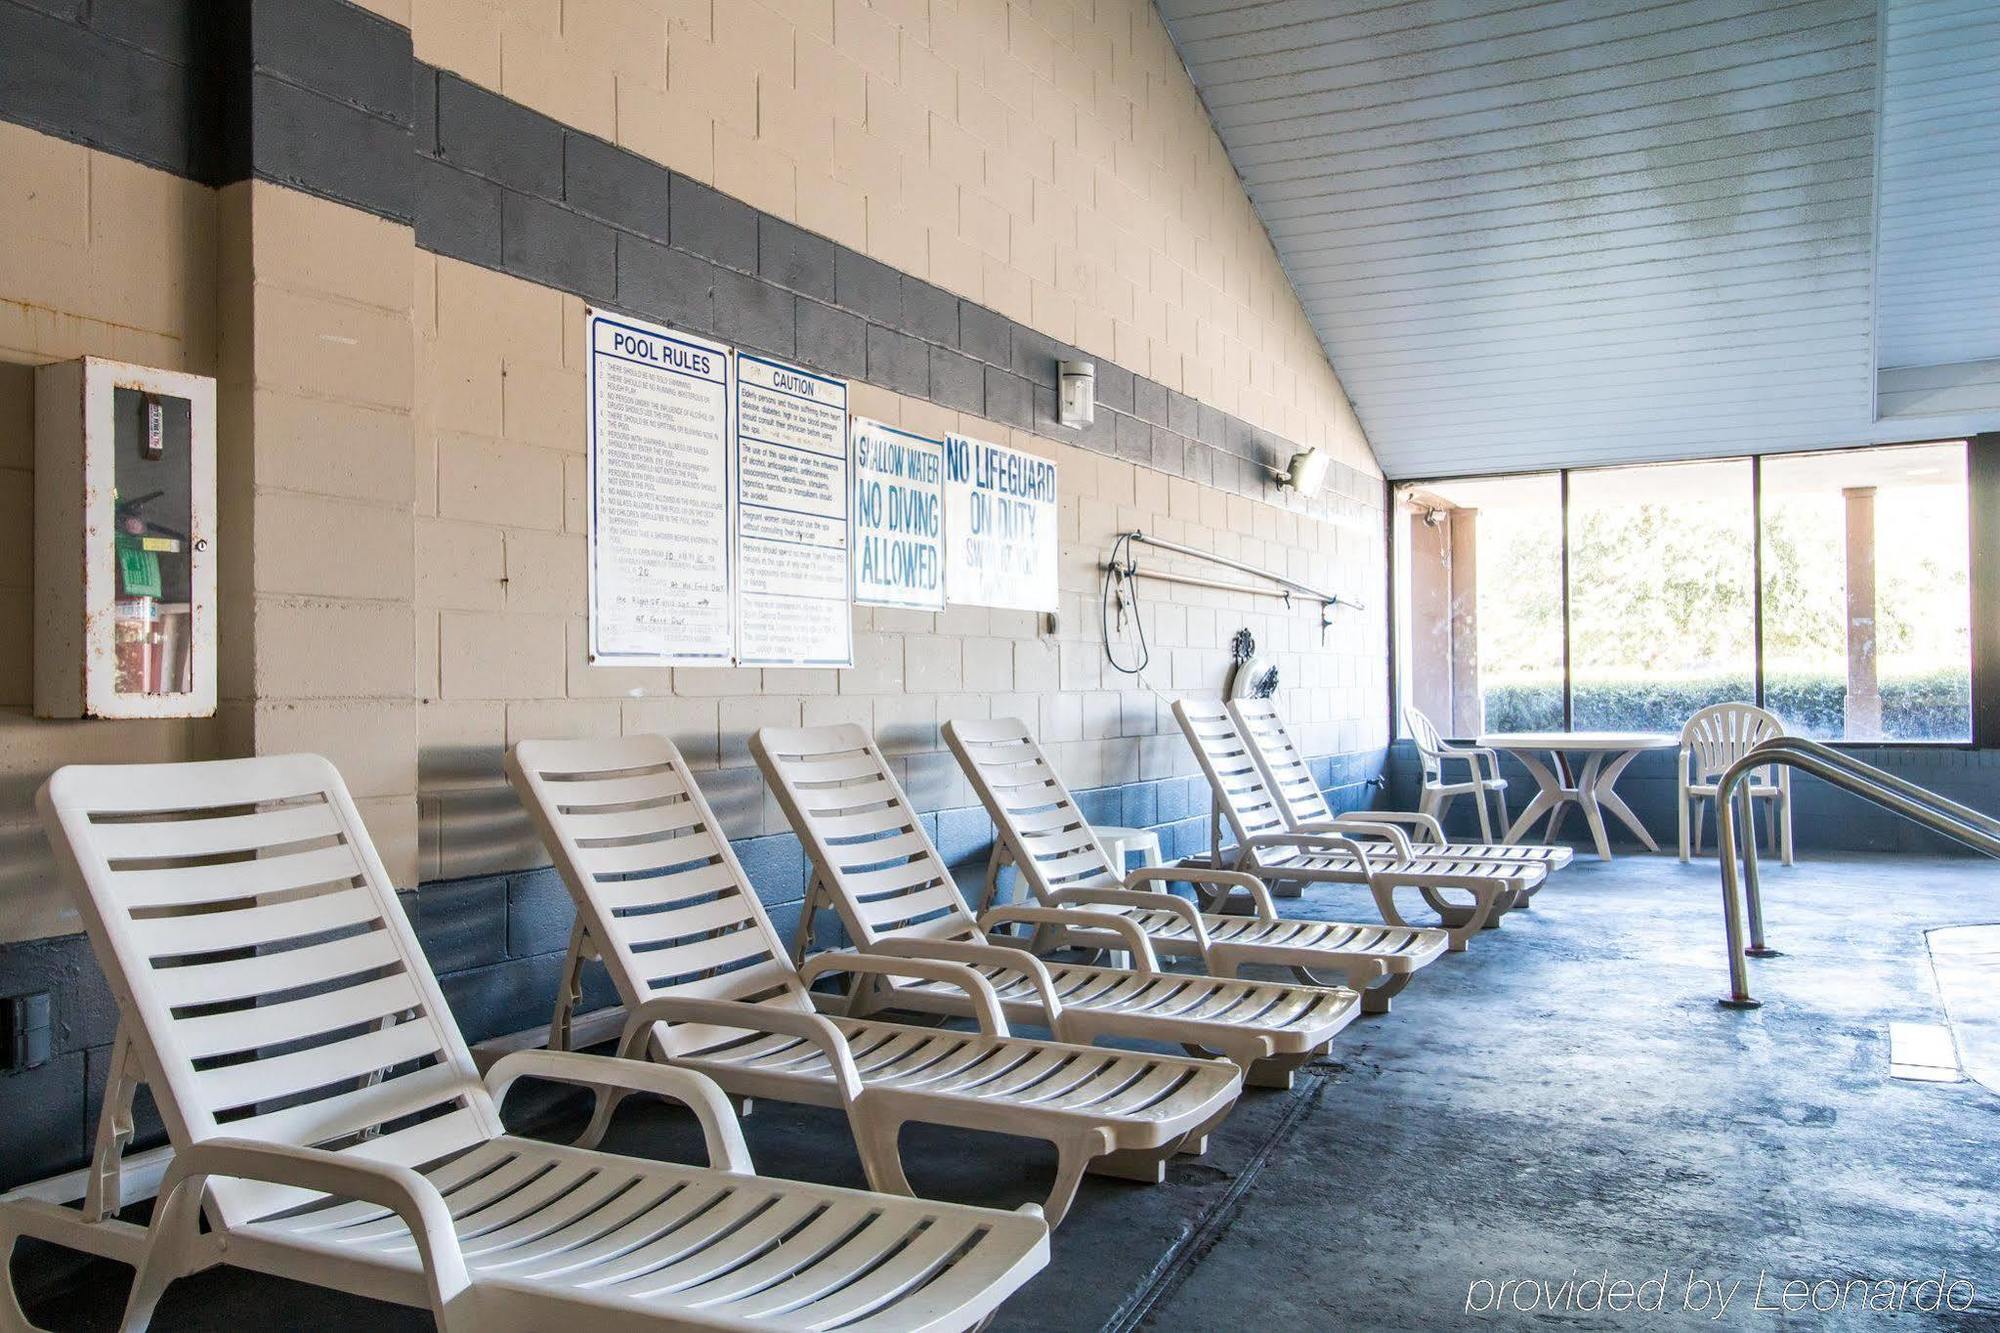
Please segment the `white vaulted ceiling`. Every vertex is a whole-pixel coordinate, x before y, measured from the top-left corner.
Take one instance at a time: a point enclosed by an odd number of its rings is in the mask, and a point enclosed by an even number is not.
[[[1401,477],[1817,447],[1896,437],[1902,426],[1875,422],[1874,212],[1879,20],[1876,0],[1261,0],[1157,0],[1171,32],[1387,473]]]

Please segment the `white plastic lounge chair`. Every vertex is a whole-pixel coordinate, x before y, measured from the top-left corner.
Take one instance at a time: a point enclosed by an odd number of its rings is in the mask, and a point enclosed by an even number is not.
[[[1756,744],[1785,734],[1782,722],[1768,711],[1747,703],[1723,703],[1699,709],[1684,725],[1677,760],[1679,856],[1684,863],[1702,848],[1704,811],[1713,805],[1721,775]],[[1790,767],[1781,765],[1751,772],[1743,787],[1753,801],[1765,805],[1769,838],[1787,866],[1795,862]]]
[[[538,1050],[507,1056],[481,1081],[342,782],[324,758],[296,755],[205,763],[63,768],[40,792],[42,816],[122,1015],[89,1207],[79,1210],[21,1190],[0,1204],[0,1261],[27,1235],[137,1266],[123,1328],[144,1329],[170,1281],[218,1262],[430,1310],[443,1330],[880,1327],[962,1329],[977,1325],[1047,1260],[1047,1226],[1038,1215],[942,1204],[756,1176],[725,1095],[701,1075],[649,1064]],[[522,1076],[583,1085],[604,1099],[633,1090],[684,1101],[701,1121],[712,1165],[692,1168],[514,1137],[503,1131],[497,1107]],[[149,1227],[121,1221],[120,1155],[138,1080],[149,1083],[172,1143]],[[0,1325],[27,1327],[10,1282],[0,1294]]]
[[[1566,845],[1455,842],[1447,839],[1438,819],[1428,813],[1372,810],[1334,815],[1302,755],[1293,742],[1274,703],[1268,699],[1234,699],[1226,706],[1271,792],[1278,797],[1278,808],[1291,832],[1349,832],[1365,843],[1380,839],[1396,846],[1398,829],[1406,840],[1397,849],[1405,856],[1412,854],[1409,843],[1421,849],[1422,855],[1542,866],[1547,871],[1569,866],[1575,853]]]
[[[1405,986],[1414,971],[1443,953],[1448,938],[1439,930],[1279,918],[1264,886],[1256,877],[1231,871],[1147,866],[1124,874],[1099,841],[1024,723],[1005,720],[946,722],[944,736],[992,819],[998,834],[986,874],[991,885],[1007,863],[1015,865],[1039,908],[1021,918],[1039,928],[1035,947],[1126,949],[1127,931],[1137,930],[1156,954],[1197,960],[1207,972],[1232,977],[1244,965],[1283,967],[1318,985],[1327,974],[1340,973],[1363,995],[1364,1012],[1386,1012],[1391,997]],[[1251,915],[1204,913],[1166,890],[1171,882],[1184,880],[1226,892],[1241,889],[1255,905]],[[1105,930],[1104,913],[1113,913],[1126,924],[1125,931]]]
[[[1428,715],[1414,706],[1404,708],[1403,719],[1420,756],[1422,789],[1419,810],[1442,822],[1456,797],[1469,794],[1475,802],[1483,842],[1492,843],[1496,832],[1488,806],[1489,796],[1499,812],[1499,830],[1507,828],[1505,794],[1508,781],[1500,774],[1497,754],[1489,748],[1448,745]],[[1446,767],[1463,763],[1467,768],[1455,780]]]
[[[1286,824],[1280,799],[1269,788],[1236,724],[1222,702],[1177,700],[1172,708],[1212,790],[1211,859],[1255,874],[1269,886],[1297,891],[1310,881],[1367,885],[1386,923],[1407,925],[1394,900],[1399,888],[1415,888],[1449,930],[1452,951],[1464,951],[1470,939],[1545,878],[1545,868],[1422,854],[1406,844],[1370,849],[1349,834],[1294,832]],[[1235,839],[1233,859],[1225,850],[1220,833],[1225,820]],[[1470,906],[1446,900],[1445,891],[1460,891],[1472,898]]]
[[[624,739],[521,742],[509,756],[508,770],[578,907],[572,966],[591,950],[603,958],[628,1012],[622,1055],[656,1052],[671,1063],[706,1074],[732,1094],[845,1108],[872,1186],[908,1193],[896,1146],[900,1127],[911,1121],[1046,1139],[1058,1149],[1058,1176],[1045,1210],[1052,1226],[1061,1220],[1085,1171],[1158,1181],[1165,1158],[1201,1137],[1233,1105],[1241,1080],[1231,1064],[1012,1037],[994,983],[963,961],[840,951],[817,955],[795,970],[682,757],[665,737],[638,736]],[[953,991],[978,1019],[977,1033],[817,1015],[807,987],[822,974],[842,971],[868,978],[897,978]]]
[[[1247,1082],[1260,1087],[1287,1088],[1296,1069],[1323,1051],[1360,1010],[1354,990],[1165,972],[1140,928],[1109,909],[1073,909],[1061,916],[1046,908],[1007,908],[973,919],[913,810],[866,733],[858,727],[766,732],[751,744],[815,863],[814,881],[802,910],[800,949],[818,905],[834,909],[863,951],[956,959],[978,968],[1015,1020],[1043,1024],[1064,1039],[1081,1042],[1114,1036],[1182,1045],[1195,1054],[1219,1054],[1237,1064]],[[1129,967],[1101,967],[1045,961],[1010,943],[994,943],[988,927],[1059,921],[1096,920],[1133,959]],[[858,869],[881,855],[880,843],[855,839],[894,839],[911,885],[899,896],[882,898]],[[933,983],[894,985],[886,1001],[898,1007],[945,1014],[964,1013],[963,995]],[[828,764],[849,775],[835,797],[818,785]],[[873,808],[854,814],[828,813],[858,796]]]

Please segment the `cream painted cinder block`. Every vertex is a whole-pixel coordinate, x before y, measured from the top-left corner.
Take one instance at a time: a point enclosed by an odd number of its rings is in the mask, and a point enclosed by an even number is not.
[[[425,793],[447,787],[492,783],[501,772],[506,733],[507,703],[493,700],[457,701],[429,700],[419,703],[416,716],[418,792]]]
[[[274,491],[257,495],[253,530],[255,582],[260,592],[409,602],[413,592],[415,555],[411,515],[406,507],[389,507],[301,493]]]
[[[252,265],[256,280],[401,312],[411,310],[415,292],[408,278],[415,244],[412,228],[299,191],[259,181],[250,182],[254,235]]]
[[[0,226],[17,243],[9,246],[11,263],[25,265],[31,260],[35,247],[18,242],[32,241],[78,251],[88,247],[90,236],[90,154],[70,143],[15,124],[0,124]]]
[[[485,524],[420,516],[414,519],[415,567],[414,597],[419,608],[496,611],[506,607],[508,591],[504,530]]]
[[[573,739],[616,736],[621,730],[621,704],[615,699],[544,699],[510,702],[506,706],[506,743],[511,746],[528,739]]]
[[[439,668],[442,699],[549,699],[563,696],[566,622],[563,617],[545,614],[449,612],[440,615]]]
[[[255,754],[317,753],[334,762],[352,794],[358,798],[408,794],[416,789],[418,740],[417,706],[413,698],[389,700],[258,703],[252,709]]]
[[[401,410],[323,399],[259,388],[252,397],[257,481],[262,486],[397,506],[409,506],[414,498],[412,419]]]
[[[564,527],[564,458],[561,453],[540,447],[445,433],[438,440],[438,511],[441,516],[519,527],[559,530]]]
[[[254,687],[258,699],[285,700],[360,698],[405,699],[414,697],[415,675],[414,612],[407,602],[347,602],[260,594],[253,609]]]
[[[585,391],[581,371],[527,360],[515,360],[502,363],[502,411],[501,432],[507,439],[582,454],[586,446]]]
[[[318,295],[260,284],[256,299],[254,371],[258,384],[307,395],[408,410],[414,398],[413,328],[408,308],[392,311]]]
[[[505,532],[506,605],[509,610],[552,612],[574,617],[587,613],[587,547],[584,535],[513,528]]]
[[[628,699],[621,704],[622,733],[628,736],[650,734],[666,736],[676,744],[691,767],[704,769],[717,767],[720,753],[720,702],[714,699],[670,698]]]

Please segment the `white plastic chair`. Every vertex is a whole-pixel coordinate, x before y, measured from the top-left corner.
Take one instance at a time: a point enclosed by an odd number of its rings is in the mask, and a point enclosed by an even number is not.
[[[1785,734],[1783,725],[1774,714],[1748,703],[1722,703],[1698,710],[1683,727],[1677,762],[1679,851],[1682,863],[1701,848],[1704,804],[1713,805],[1721,775],[1756,744]],[[1794,841],[1789,767],[1777,766],[1752,771],[1742,789],[1751,795],[1753,812],[1758,801],[1765,804],[1769,842],[1781,853],[1783,865],[1794,865]]]
[[[1461,795],[1471,795],[1477,807],[1482,841],[1494,843],[1494,828],[1487,805],[1487,794],[1492,793],[1500,808],[1499,828],[1506,829],[1505,806],[1506,779],[1500,775],[1497,755],[1490,748],[1449,746],[1426,714],[1413,706],[1404,708],[1404,723],[1418,750],[1422,766],[1422,789],[1419,812],[1432,816],[1442,825],[1452,801]],[[1466,776],[1457,780],[1448,779],[1446,764],[1466,764]]]

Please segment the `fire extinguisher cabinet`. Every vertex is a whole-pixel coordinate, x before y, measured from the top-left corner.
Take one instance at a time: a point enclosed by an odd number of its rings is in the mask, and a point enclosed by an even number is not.
[[[44,718],[151,718],[212,716],[216,690],[215,567],[215,381],[210,378],[91,358],[40,366],[36,375],[35,549],[36,553],[35,712]]]

